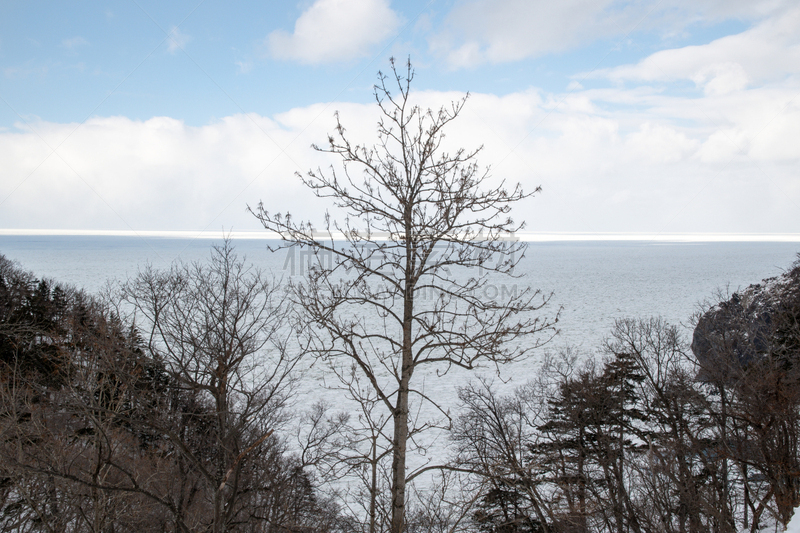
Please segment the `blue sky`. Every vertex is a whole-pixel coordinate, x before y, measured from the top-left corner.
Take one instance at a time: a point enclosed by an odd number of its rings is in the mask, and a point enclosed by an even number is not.
[[[61,3],[8,0],[0,5],[0,229],[126,230],[258,229],[245,207],[259,201],[316,220],[324,207],[300,187],[293,173],[333,162],[308,149],[331,131],[335,109],[359,140],[370,141],[375,119],[371,87],[391,56],[411,59],[416,69],[415,98],[422,106],[439,107],[469,91],[472,96],[450,140],[466,147],[486,146],[479,161],[492,167],[494,176],[544,190],[516,210],[532,232],[675,232],[800,233],[800,6],[791,1],[685,0],[622,2],[607,0],[548,2],[513,0],[426,1],[346,0],[259,3],[110,1]]]

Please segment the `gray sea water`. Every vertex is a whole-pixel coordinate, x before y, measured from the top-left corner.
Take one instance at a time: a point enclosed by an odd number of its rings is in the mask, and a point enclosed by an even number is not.
[[[499,281],[487,287],[487,297],[500,296],[530,287],[553,295],[543,313],[551,317],[561,308],[556,343],[569,343],[591,348],[605,336],[616,318],[662,316],[674,324],[687,323],[700,302],[714,298],[715,291],[728,288],[734,290],[779,274],[791,265],[800,250],[800,243],[772,242],[742,242],[674,243],[631,241],[586,241],[582,242],[531,242],[515,273],[521,277]],[[154,237],[86,236],[7,236],[0,236],[0,252],[37,276],[52,278],[94,292],[108,282],[135,275],[138,269],[148,263],[157,268],[166,268],[174,261],[205,261],[208,257],[213,240]],[[268,251],[267,246],[276,242],[253,239],[236,239],[234,243],[238,253],[254,264],[284,279],[296,273],[301,259],[290,250]]]

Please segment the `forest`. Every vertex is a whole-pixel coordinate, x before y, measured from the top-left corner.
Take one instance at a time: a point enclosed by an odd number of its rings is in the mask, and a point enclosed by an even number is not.
[[[181,265],[164,272],[147,270],[119,285],[116,294],[93,296],[51,280],[39,279],[3,257],[0,261],[1,526],[3,531],[187,531],[309,532],[386,531],[389,525],[386,458],[358,452],[351,420],[319,409],[302,412],[290,403],[299,353],[291,347],[291,328],[280,327],[289,302],[256,270],[241,263],[229,243],[214,250],[207,265]],[[677,327],[657,318],[619,320],[593,355],[569,349],[545,350],[541,371],[511,395],[498,395],[489,382],[476,380],[459,389],[460,409],[451,421],[448,459],[434,485],[408,499],[407,531],[544,532],[755,532],[769,524],[787,523],[800,500],[800,391],[797,360],[800,347],[800,262],[782,276],[727,296],[696,316],[692,346]],[[305,425],[309,437],[303,450],[290,444],[292,424]],[[342,485],[360,486],[361,507],[352,505],[341,492]]]

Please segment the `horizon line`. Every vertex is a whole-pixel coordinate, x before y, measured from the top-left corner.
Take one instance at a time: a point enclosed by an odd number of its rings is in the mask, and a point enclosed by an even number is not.
[[[634,232],[518,232],[510,238],[526,242],[593,241],[644,241],[667,242],[800,242],[800,233],[731,233],[699,232],[669,233]],[[82,230],[60,229],[0,229],[0,236],[111,236],[115,237],[217,239],[227,236],[233,239],[281,240],[277,234],[265,231],[227,231],[157,230],[136,231],[132,230]],[[325,232],[321,237],[328,237]]]

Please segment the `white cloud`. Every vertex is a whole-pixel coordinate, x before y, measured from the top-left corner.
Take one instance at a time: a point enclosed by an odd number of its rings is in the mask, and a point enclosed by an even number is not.
[[[42,77],[46,76],[51,68],[47,65],[34,64],[31,60],[22,65],[6,67],[3,70],[5,77],[11,79],[24,79],[30,76],[38,76]]]
[[[664,124],[656,124],[644,121],[639,130],[628,135],[626,141],[626,149],[643,159],[648,160],[656,164],[666,164],[684,161],[698,149],[699,142],[688,138],[685,133]]]
[[[483,63],[503,63],[570,49],[604,38],[622,37],[633,31],[655,31],[664,35],[681,33],[687,27],[700,21],[707,23],[734,18],[748,20],[757,20],[782,13],[787,7],[795,4],[790,0],[677,0],[634,2],[626,2],[619,0],[564,0],[560,2],[550,2],[542,0],[467,0],[456,4],[448,15],[445,29],[430,39],[431,50],[444,57],[453,68],[471,67]]]
[[[271,55],[278,59],[298,61],[302,63],[313,64],[335,61],[343,61],[367,55],[378,45],[390,37],[398,28],[400,21],[398,15],[390,8],[388,0],[318,0],[297,19],[293,34],[278,29],[268,35],[267,44]]]
[[[746,71],[739,63],[733,62],[726,62],[722,63],[715,63],[699,70],[692,76],[692,80],[699,86],[704,87],[704,92],[708,95],[723,95],[745,89],[748,84],[750,79]]]
[[[221,224],[243,230],[257,228],[256,220],[245,212],[246,203],[256,204],[260,198],[282,209],[286,203],[274,200],[297,196],[294,172],[307,170],[309,165],[325,162],[307,149],[312,140],[324,139],[323,133],[313,127],[296,139],[301,130],[289,131],[270,119],[254,115],[234,115],[207,126],[192,127],[169,117],[156,117],[142,122],[122,117],[94,117],[82,125],[41,122],[33,123],[36,134],[20,123],[17,131],[0,132],[0,159],[7,162],[0,171],[0,227],[34,228],[187,229],[219,228]],[[63,142],[56,155],[51,155],[51,148]],[[288,146],[285,154],[278,146]]]
[[[467,67],[488,61],[493,63],[519,60],[528,57],[565,49],[574,46],[586,38],[586,31],[594,28],[594,37],[618,31],[603,20],[611,15],[606,12],[613,4],[613,0],[566,0],[559,2],[520,0],[473,0],[457,5],[448,16],[448,30],[430,40],[433,50],[445,55],[450,65],[457,67]]]
[[[167,42],[169,52],[173,54],[185,47],[187,43],[191,40],[191,36],[181,32],[177,26],[172,26],[169,32]]]
[[[688,98],[635,88],[575,89],[569,94],[546,94],[533,90],[500,96],[474,93],[445,140],[446,148],[485,146],[478,163],[492,166],[492,180],[522,183],[527,191],[543,185],[543,194],[527,202],[514,216],[529,221],[529,229],[541,231],[794,232],[800,195],[796,171],[800,162],[800,101],[793,100],[800,89],[797,81],[777,85]],[[94,117],[75,130],[76,125],[41,122],[32,124],[46,142],[20,125],[16,131],[0,131],[0,202],[0,228],[142,229],[195,229],[231,227],[238,230],[257,229],[259,224],[243,208],[262,200],[269,210],[291,211],[296,217],[320,223],[327,203],[317,200],[294,179],[293,172],[327,166],[334,161],[307,148],[312,142],[323,143],[333,128],[332,112],[337,109],[354,142],[374,142],[376,107],[368,104],[338,103],[295,108],[272,118],[239,114],[199,128],[165,116],[139,122],[122,117]],[[414,103],[435,108],[463,96],[457,93],[428,91],[413,94]],[[68,164],[49,154],[48,144],[56,147],[68,136],[58,152]]]
[[[591,77],[606,77],[614,81],[663,81],[692,80],[708,94],[724,94],[744,89],[750,83],[761,83],[780,80],[786,76],[800,74],[800,8],[796,8],[778,16],[765,20],[754,27],[741,33],[720,38],[707,44],[660,51],[633,65],[626,65],[594,73]]]

